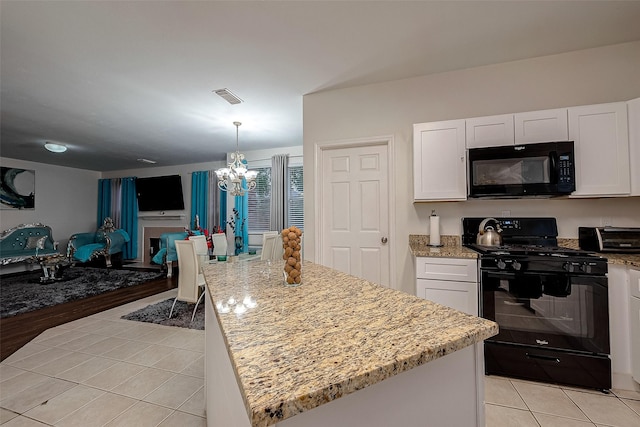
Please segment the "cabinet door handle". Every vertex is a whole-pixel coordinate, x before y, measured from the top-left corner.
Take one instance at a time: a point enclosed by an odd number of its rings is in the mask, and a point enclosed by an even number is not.
[[[388,240],[387,237],[382,237],[381,240],[382,243],[385,244],[386,244]]]

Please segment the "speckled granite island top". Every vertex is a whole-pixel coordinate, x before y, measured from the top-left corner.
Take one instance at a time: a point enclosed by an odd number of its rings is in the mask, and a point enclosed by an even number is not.
[[[389,289],[310,262],[305,262],[303,268],[303,285],[294,288],[282,286],[282,263],[278,262],[269,268],[263,261],[212,264],[204,268],[209,293],[216,307],[216,313],[252,426],[267,426],[366,387],[495,335],[499,331],[496,323],[466,314],[402,292]],[[232,297],[239,302],[246,299],[251,307],[239,315],[221,305]]]

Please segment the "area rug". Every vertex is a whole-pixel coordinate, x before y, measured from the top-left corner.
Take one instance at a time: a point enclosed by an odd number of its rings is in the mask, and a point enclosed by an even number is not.
[[[93,296],[106,292],[118,289],[138,285],[164,276],[159,272],[125,270],[84,267],[70,267],[64,271],[63,280],[44,284],[40,284],[41,271],[36,271],[0,279],[0,318],[5,318],[32,311]]]
[[[168,326],[175,326],[193,329],[204,330],[204,300],[199,303],[193,323],[191,318],[195,304],[189,304],[182,301],[177,301],[171,319],[168,318],[174,299],[172,298],[148,306],[134,312],[128,314],[121,317],[123,319],[158,324]]]

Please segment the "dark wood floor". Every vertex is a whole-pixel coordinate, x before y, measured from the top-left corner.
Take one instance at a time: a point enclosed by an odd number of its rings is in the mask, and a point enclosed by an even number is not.
[[[47,329],[130,302],[166,291],[177,287],[177,273],[171,278],[163,278],[138,285],[105,293],[88,298],[54,306],[22,314],[12,317],[0,319],[0,361],[5,359],[31,340]]]

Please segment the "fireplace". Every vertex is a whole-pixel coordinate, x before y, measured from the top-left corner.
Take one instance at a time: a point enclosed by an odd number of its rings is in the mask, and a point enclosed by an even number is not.
[[[159,226],[157,227],[143,227],[143,260],[144,264],[152,264],[151,260],[155,254],[160,250],[160,240],[159,238],[161,234],[169,232],[181,232],[185,231],[185,226],[167,226],[163,227]]]
[[[160,238],[158,238],[152,237],[148,239],[150,248],[149,249],[149,255],[152,259],[160,250]]]

